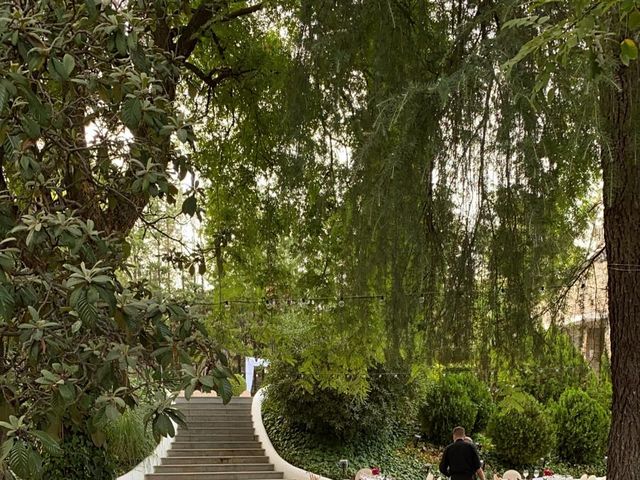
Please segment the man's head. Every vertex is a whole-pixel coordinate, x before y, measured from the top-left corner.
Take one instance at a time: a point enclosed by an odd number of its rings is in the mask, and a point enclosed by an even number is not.
[[[453,429],[453,440],[456,441],[461,439],[464,440],[466,436],[466,433],[464,427],[458,426]]]

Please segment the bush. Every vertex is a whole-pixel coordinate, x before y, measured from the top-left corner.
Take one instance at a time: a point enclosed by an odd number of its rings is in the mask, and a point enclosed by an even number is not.
[[[396,378],[392,375],[385,374],[383,367],[372,368],[369,372],[369,391],[363,399],[321,385],[317,382],[299,375],[296,366],[282,363],[273,363],[270,368],[267,379],[269,385],[266,404],[281,420],[294,430],[309,434],[321,443],[344,443],[352,440],[403,434],[407,421],[415,417],[411,414],[410,389],[401,378]]]
[[[543,404],[547,404],[550,400],[557,401],[562,393],[568,388],[585,388],[594,377],[594,373],[580,352],[573,344],[570,338],[567,334],[556,327],[552,327],[545,333],[539,348],[534,349],[535,355],[531,361],[524,363],[519,367],[517,383],[518,388],[530,394]],[[507,382],[511,384],[513,374],[510,369]]]
[[[151,423],[145,425],[145,416],[147,413],[147,408],[143,407],[139,407],[134,409],[125,411],[119,418],[114,421],[109,422],[104,429],[108,454],[112,457],[118,474],[126,473],[152,453],[156,446],[151,429]]]
[[[425,437],[441,445],[451,443],[451,436],[453,428],[460,426],[464,427],[470,434],[475,426],[479,408],[471,399],[466,386],[461,380],[460,375],[444,375],[432,382],[427,391],[427,397],[420,410],[419,416]]]
[[[529,394],[522,392],[515,392],[502,401],[488,423],[488,432],[494,444],[496,455],[505,462],[514,467],[533,463],[550,452],[554,443],[554,428],[551,420],[541,404]]]
[[[245,390],[246,392],[247,386],[246,381],[243,375],[239,374],[235,374],[234,377],[235,381],[232,379],[231,381],[233,396],[240,396]]]
[[[492,416],[495,406],[489,390],[488,386],[483,382],[472,372],[467,372],[450,375],[452,381],[460,383],[464,388],[471,401],[477,406],[477,414],[475,423],[472,429],[473,432],[480,432],[485,429],[491,416]]]
[[[44,457],[42,478],[49,480],[87,479],[98,480],[112,480],[117,477],[113,460],[104,448],[96,447],[91,439],[83,432],[76,431],[67,435],[61,443],[62,453],[58,455]]]
[[[436,462],[433,458],[426,461],[420,454],[416,455],[417,450],[404,446],[402,441],[390,440],[388,436],[357,437],[354,441],[331,445],[318,441],[317,437],[295,429],[288,423],[282,421],[282,417],[275,412],[265,403],[263,407],[263,420],[269,437],[278,453],[288,462],[306,470],[332,479],[352,478],[359,469],[375,465],[381,467],[383,473],[397,480],[413,480],[424,477],[424,464]],[[345,477],[337,462],[342,458],[349,459],[349,466]]]
[[[594,462],[601,458],[604,453],[609,429],[609,421],[607,413],[602,406],[585,392],[577,389],[567,389],[560,398],[555,410],[555,418],[558,429],[558,454],[562,459],[579,464],[584,464]]]

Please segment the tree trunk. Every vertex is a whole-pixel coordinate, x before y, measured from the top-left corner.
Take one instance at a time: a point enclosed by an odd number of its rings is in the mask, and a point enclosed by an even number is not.
[[[620,65],[617,71],[618,89],[608,86],[603,87],[601,94],[601,110],[605,139],[603,143],[601,157],[603,174],[604,228],[609,273],[608,278],[609,318],[611,333],[611,362],[613,389],[612,422],[609,443],[608,480],[640,480],[640,157],[640,145],[638,137],[640,130],[640,62],[634,60],[629,67]]]

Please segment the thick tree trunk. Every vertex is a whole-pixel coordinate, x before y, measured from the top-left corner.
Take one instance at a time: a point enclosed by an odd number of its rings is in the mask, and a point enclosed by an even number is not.
[[[611,333],[611,354],[613,390],[612,421],[609,444],[608,480],[640,480],[640,141],[640,62],[634,60],[630,67],[620,66],[617,72],[618,89],[606,86],[601,93],[601,109],[605,138],[602,155],[604,214],[604,227],[609,274],[608,278],[609,318]]]

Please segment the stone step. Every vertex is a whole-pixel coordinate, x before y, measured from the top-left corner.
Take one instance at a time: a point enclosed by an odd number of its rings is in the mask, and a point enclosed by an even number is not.
[[[224,404],[221,397],[197,397],[193,396],[189,401],[184,397],[177,397],[175,403],[178,404],[194,404],[198,403],[207,404]],[[230,401],[227,405],[234,404],[252,404],[253,398],[251,397],[232,397]]]
[[[188,422],[186,427],[179,426],[180,431],[197,431],[199,430],[212,432],[213,431],[221,433],[226,432],[232,433],[237,432],[242,434],[249,433],[253,433],[254,429],[252,423],[247,423],[246,425],[238,426],[215,422],[193,422]]]
[[[268,463],[260,463],[252,464],[248,463],[228,464],[218,464],[202,463],[204,464],[190,465],[162,465],[155,468],[155,473],[175,473],[190,472],[188,473],[203,472],[211,473],[218,472],[234,472],[241,471],[245,472],[266,471],[274,471],[274,466]]]
[[[207,429],[211,429],[219,431],[223,431],[227,430],[232,431],[238,431],[242,432],[250,430],[253,431],[253,423],[249,420],[238,421],[220,420],[219,421],[203,419],[204,420],[191,421],[191,424],[187,424],[187,428],[190,430]]]
[[[233,440],[235,438],[242,440],[246,440],[248,438],[253,439],[256,433],[252,430],[239,431],[233,430],[226,430],[210,428],[211,429],[203,428],[181,428],[178,433],[179,437],[185,436],[206,437],[216,437],[216,438]]]
[[[146,480],[185,480],[189,479],[198,480],[256,480],[279,479],[284,478],[283,473],[279,472],[249,472],[244,471],[240,472],[196,472],[192,473],[188,472],[176,473],[159,473],[147,474],[145,477]]]
[[[261,449],[261,444],[257,441],[232,441],[234,442],[224,441],[208,440],[199,439],[177,438],[172,445],[172,449],[224,449],[222,448],[231,449]]]
[[[234,409],[238,410],[249,411],[251,410],[251,403],[237,403],[231,402],[227,404],[210,402],[184,402],[182,403],[176,403],[175,406],[181,409],[211,409],[230,410]]]
[[[239,411],[233,411],[210,409],[180,409],[182,414],[188,417],[210,417],[214,420],[219,420],[236,421],[251,419],[251,414],[249,411],[245,412]]]
[[[167,454],[171,457],[184,457],[209,456],[213,457],[224,456],[263,456],[265,451],[261,448],[212,448],[184,449],[172,447]]]
[[[162,459],[162,465],[179,465],[212,464],[253,464],[264,463],[269,464],[268,456],[202,456],[166,457]]]

